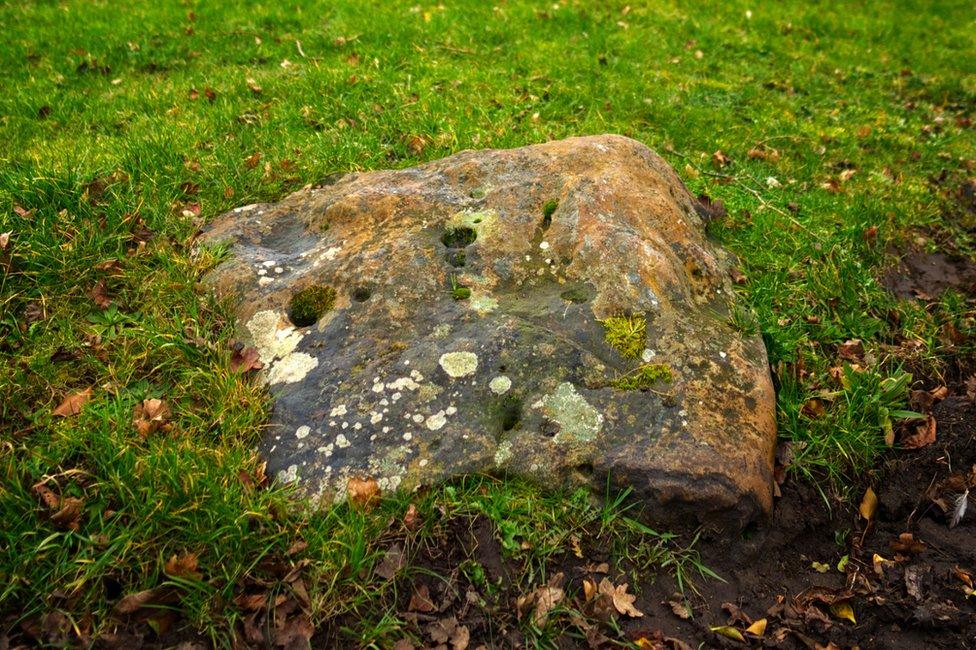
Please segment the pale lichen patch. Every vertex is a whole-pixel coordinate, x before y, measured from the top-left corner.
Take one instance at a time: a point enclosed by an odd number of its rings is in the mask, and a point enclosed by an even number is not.
[[[295,383],[304,379],[308,374],[312,370],[318,366],[318,359],[305,353],[297,352],[288,355],[274,364],[268,374],[268,380],[269,384],[283,383]]]
[[[296,439],[303,439],[309,435],[311,428],[306,425],[302,425],[297,428],[295,433]]]
[[[474,374],[478,366],[478,358],[476,354],[469,352],[452,352],[442,354],[439,360],[440,367],[452,378],[459,378]]]
[[[552,394],[548,395],[542,399],[542,409],[546,416],[560,425],[560,429],[554,440],[558,442],[589,442],[595,439],[602,427],[604,420],[603,415],[587,402],[583,396],[578,393],[574,385],[568,382],[562,382]]]
[[[251,335],[261,360],[269,367],[267,378],[269,384],[298,382],[305,378],[310,371],[318,366],[318,359],[305,353],[294,352],[303,337],[302,333],[289,326],[283,326],[282,315],[272,310],[264,310],[255,313],[246,325]]]
[[[467,302],[468,306],[473,310],[480,315],[488,314],[496,310],[499,305],[498,300],[489,295],[478,293],[474,293]]]
[[[434,431],[441,429],[446,424],[447,420],[445,412],[442,410],[430,416],[426,420],[426,425],[429,430]]]
[[[511,379],[504,375],[500,375],[493,378],[489,383],[490,390],[497,395],[503,395],[511,388],[512,384]]]
[[[499,444],[494,457],[494,462],[496,466],[501,466],[512,457],[512,441],[506,440]]]

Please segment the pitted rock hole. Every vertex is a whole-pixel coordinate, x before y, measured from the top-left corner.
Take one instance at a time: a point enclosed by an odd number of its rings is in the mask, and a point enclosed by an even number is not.
[[[445,231],[441,238],[442,243],[449,249],[462,249],[470,245],[475,242],[477,238],[477,234],[475,230],[469,227],[463,226],[449,229]]]
[[[558,201],[554,199],[550,199],[545,202],[542,209],[543,214],[543,218],[541,226],[543,231],[548,230],[552,223],[552,218],[558,206]]]
[[[520,423],[522,418],[523,405],[522,400],[515,396],[506,396],[501,398],[499,406],[499,411],[501,428],[503,432],[514,430]]]
[[[372,294],[372,290],[368,287],[364,286],[360,286],[355,288],[352,294],[353,300],[360,303],[369,300]]]
[[[294,325],[301,327],[307,327],[313,325],[326,313],[331,310],[335,302],[336,292],[332,287],[320,285],[311,285],[300,290],[291,297],[288,308],[288,316]]]

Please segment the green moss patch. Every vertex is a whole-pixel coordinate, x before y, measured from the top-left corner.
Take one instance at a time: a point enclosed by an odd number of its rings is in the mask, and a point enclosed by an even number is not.
[[[289,318],[296,326],[303,327],[314,325],[325,313],[331,310],[335,302],[336,292],[332,287],[319,285],[312,285],[301,290],[292,296],[289,305]]]
[[[442,243],[448,248],[463,248],[473,243],[477,238],[477,233],[473,228],[467,227],[456,227],[447,229],[444,233],[441,238]]]
[[[665,364],[643,364],[635,370],[620,377],[612,381],[610,385],[615,388],[622,390],[646,390],[659,383],[669,383],[673,381],[673,374],[671,368]]]
[[[601,322],[605,331],[605,341],[623,357],[631,359],[635,359],[640,357],[646,345],[647,326],[646,319],[642,316],[620,316],[616,317],[609,317]]]
[[[553,215],[558,206],[558,201],[554,199],[548,199],[543,205],[542,211],[543,213],[543,219],[542,226],[545,231],[551,224]]]

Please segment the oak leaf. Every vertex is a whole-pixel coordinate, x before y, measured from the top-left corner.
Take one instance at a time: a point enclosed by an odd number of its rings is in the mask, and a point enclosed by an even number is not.
[[[74,392],[68,395],[53,411],[53,416],[63,417],[67,417],[79,414],[84,404],[88,402],[92,395],[92,388],[89,387],[83,390]]]

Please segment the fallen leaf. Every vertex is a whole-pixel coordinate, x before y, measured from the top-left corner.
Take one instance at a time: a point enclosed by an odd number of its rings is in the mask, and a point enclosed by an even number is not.
[[[247,78],[246,83],[249,89],[253,94],[258,95],[262,93],[262,89],[253,78]]]
[[[379,562],[374,570],[374,574],[385,580],[392,580],[396,574],[406,563],[406,559],[404,555],[402,547],[398,544],[393,544],[385,553],[383,559]]]
[[[262,156],[260,152],[256,152],[245,159],[245,165],[248,169],[252,169],[256,168],[260,161]]]
[[[410,135],[407,139],[407,146],[414,155],[418,156],[422,155],[427,145],[427,141],[423,136],[415,135]]]
[[[869,486],[866,491],[859,506],[859,512],[862,517],[867,520],[873,519],[878,505],[878,500],[876,495],[872,488]]]
[[[217,94],[215,90],[211,87],[207,86],[204,91],[205,97],[212,103],[216,100]]]
[[[402,524],[409,531],[415,530],[419,525],[419,515],[416,506],[412,503],[410,503],[403,517]]]
[[[265,609],[268,601],[268,593],[260,593],[258,594],[241,594],[235,597],[234,602],[239,608],[245,611],[259,611]]]
[[[952,572],[955,577],[967,585],[971,590],[973,587],[973,580],[971,574],[963,570],[957,565],[953,568]]]
[[[60,497],[56,494],[43,483],[38,483],[31,488],[36,493],[47,508],[54,511],[60,507]]]
[[[173,600],[174,591],[169,586],[163,586],[150,589],[127,595],[120,600],[114,607],[114,613],[122,615],[126,615],[135,613],[142,609],[164,605]]]
[[[598,588],[595,582],[587,579],[583,579],[584,600],[589,601],[593,599],[598,593]]]
[[[811,567],[815,570],[820,573],[827,573],[830,569],[830,565],[826,563],[823,563],[815,561],[811,563]]]
[[[373,507],[378,501],[380,497],[380,490],[377,481],[371,477],[364,479],[356,477],[349,477],[347,484],[347,496],[349,504],[355,509],[363,510],[367,510]]]
[[[730,157],[721,150],[716,150],[712,155],[711,160],[713,167],[718,168],[722,168],[727,166],[732,162]]]
[[[546,584],[519,598],[515,603],[520,613],[524,614],[531,606],[533,623],[539,627],[544,626],[552,609],[556,607],[563,599],[565,595],[562,585],[564,578],[564,573],[557,573]]]
[[[692,611],[689,603],[685,599],[678,597],[674,597],[666,601],[676,616],[683,620],[689,620],[692,616]]]
[[[411,595],[407,609],[412,612],[429,613],[436,611],[436,607],[431,598],[427,584],[420,583],[416,588]]]
[[[745,630],[746,633],[752,635],[759,637],[764,636],[767,624],[767,618],[763,618],[755,621]]]
[[[808,418],[814,420],[822,418],[826,414],[826,409],[823,401],[817,398],[811,398],[805,402],[801,409],[801,413]]]
[[[719,199],[713,199],[705,193],[697,195],[695,205],[696,211],[703,220],[708,221],[724,218],[728,214],[723,202]]]
[[[599,586],[600,593],[608,596],[611,600],[614,607],[619,613],[632,617],[643,617],[644,614],[633,606],[636,596],[627,593],[628,584],[624,583],[615,587],[607,578],[603,578]]]
[[[865,352],[861,339],[851,339],[838,346],[838,356],[842,359],[854,362],[863,362]]]
[[[101,279],[93,286],[89,293],[89,294],[97,306],[103,309],[108,307],[113,303],[108,293],[107,286],[105,280]]]
[[[470,642],[470,632],[466,626],[459,625],[456,618],[452,616],[447,618],[436,621],[427,628],[428,634],[433,641],[438,644],[445,644],[450,643],[451,650],[465,650]]]
[[[202,579],[202,574],[198,570],[198,556],[195,554],[187,554],[180,556],[174,554],[166,563],[164,567],[164,572],[171,577],[198,580]]]
[[[901,444],[902,448],[907,449],[918,449],[930,445],[936,441],[937,427],[936,419],[930,414],[925,423],[916,427],[916,432],[902,439]]]
[[[856,624],[856,621],[852,607],[848,601],[840,601],[832,604],[830,606],[831,613],[836,617],[841,619],[850,621],[851,623]]]
[[[231,370],[235,372],[247,373],[251,371],[263,368],[263,364],[260,359],[260,355],[257,349],[252,346],[241,346],[240,349],[234,348],[231,356],[230,365]]]
[[[926,548],[925,543],[920,540],[916,540],[912,533],[906,533],[899,534],[898,540],[891,542],[891,547],[895,552],[911,555],[921,554]]]
[[[153,398],[145,400],[136,406],[133,413],[133,425],[139,433],[144,438],[153,433],[162,430],[167,430],[172,426],[168,424],[170,413],[169,407],[160,399]]]
[[[80,413],[84,404],[88,402],[92,395],[92,388],[89,388],[69,394],[53,411],[53,416],[63,417],[67,417],[76,415]]]
[[[82,513],[84,503],[82,499],[74,497],[61,498],[59,510],[51,516],[51,522],[61,528],[74,530],[77,531],[80,526],[80,517]]]
[[[712,632],[733,640],[745,643],[745,638],[739,630],[730,626],[713,626],[709,628]]]

